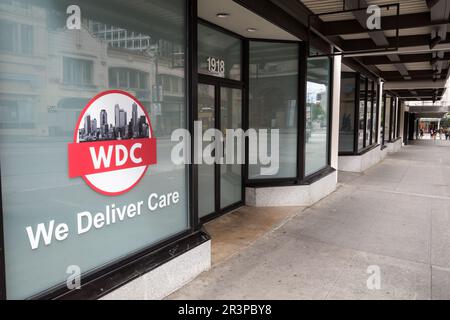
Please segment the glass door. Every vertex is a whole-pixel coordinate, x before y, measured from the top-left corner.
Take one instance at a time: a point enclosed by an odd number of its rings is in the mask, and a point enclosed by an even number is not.
[[[225,150],[225,154],[232,151],[234,155],[234,164],[222,164],[220,167],[220,208],[224,209],[242,200],[242,165],[237,163],[237,158],[238,152],[243,152],[243,150],[238,150],[239,146],[235,141],[234,146],[228,146]],[[242,128],[242,90],[230,88],[221,87],[220,90],[221,105],[220,120],[221,130],[225,138],[228,129],[238,129]]]
[[[223,139],[222,145],[224,149],[222,153],[223,157],[223,164],[207,164],[203,163],[198,165],[198,198],[199,218],[209,217],[223,213],[233,206],[242,202],[243,198],[243,190],[242,165],[238,163],[237,158],[238,152],[244,152],[244,149],[238,150],[240,146],[235,139],[234,146],[226,146],[226,140],[227,130],[232,129],[242,129],[242,105],[243,97],[241,88],[233,88],[222,85],[219,80],[214,84],[208,84],[200,83],[198,86],[198,121],[202,121],[202,130],[204,134],[209,129],[218,129],[222,133]],[[226,153],[232,151],[234,155],[234,159],[233,163],[226,163]],[[212,141],[203,141],[203,151]],[[219,152],[216,145],[215,152]]]
[[[210,214],[215,212],[215,192],[216,194],[215,185],[215,165],[212,165],[203,163],[198,165],[198,203],[199,217],[202,218]],[[199,84],[198,87],[198,121],[202,121],[202,136],[209,129],[216,127],[216,102],[215,85]],[[204,142],[203,140],[202,150],[204,150],[210,142]]]

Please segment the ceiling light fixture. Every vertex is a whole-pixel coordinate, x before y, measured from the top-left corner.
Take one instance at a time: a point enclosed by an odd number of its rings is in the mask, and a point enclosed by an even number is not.
[[[229,13],[221,12],[222,13],[218,13],[215,15],[219,18],[227,18],[231,15]]]
[[[255,32],[258,30],[255,28],[248,28],[247,31],[253,33],[251,32]]]

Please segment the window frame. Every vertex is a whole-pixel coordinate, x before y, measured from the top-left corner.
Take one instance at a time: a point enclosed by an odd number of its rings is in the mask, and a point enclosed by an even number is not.
[[[353,72],[347,72],[343,71],[345,72],[341,72],[341,82],[343,78],[348,79],[352,79],[354,84],[353,110],[353,145],[351,151],[342,151],[338,150],[339,156],[354,155],[356,150],[358,149],[358,135],[357,133],[359,129],[359,95],[358,93],[360,88],[360,84],[357,80],[356,74]],[[339,120],[339,129],[340,127],[340,118]],[[342,101],[340,99],[340,107]],[[342,88],[342,81],[341,83],[341,90]],[[340,138],[340,131],[339,133],[339,140]],[[341,97],[342,100],[342,94]],[[341,115],[341,109],[340,112]]]
[[[198,185],[197,181],[198,169],[196,165],[190,165],[186,167],[188,199],[188,228],[184,231],[139,251],[118,259],[89,273],[83,275],[83,284],[81,290],[69,291],[66,286],[62,284],[44,291],[29,299],[95,299],[103,296],[143,274],[171,260],[175,251],[178,255],[210,240],[210,236],[201,230],[202,224],[198,218]],[[304,173],[305,163],[305,129],[307,70],[308,47],[305,42],[297,41],[287,41],[299,43],[298,106],[297,178],[280,181],[276,179],[258,180],[255,187],[274,186],[303,185],[310,184],[336,170],[330,167],[331,159],[331,143],[333,111],[334,61],[330,56],[329,73],[327,155],[327,166],[320,170],[306,177]],[[184,45],[181,49],[186,50],[184,54],[184,83],[186,91],[184,98],[186,105],[185,112],[181,116],[185,117],[187,129],[194,135],[194,121],[197,117],[197,87],[199,78],[197,64],[197,25],[200,20],[197,15],[197,0],[183,0],[184,9]],[[2,252],[0,256],[0,300],[6,299],[5,259],[4,253],[3,216],[2,200],[0,196],[0,248]],[[243,59],[241,63],[242,72],[241,77],[245,84],[248,83],[248,53],[249,41],[273,41],[264,39],[245,38],[243,42]],[[243,130],[248,129],[248,90],[243,90]],[[247,179],[248,168],[244,168],[243,190],[253,185]],[[93,63],[91,76],[94,80],[96,66]],[[194,147],[192,144],[191,149],[191,156],[193,161]],[[246,158],[248,155],[248,146],[246,142]],[[0,178],[0,193],[2,189],[2,182]],[[105,30],[111,29],[105,24]]]
[[[327,161],[326,165],[320,169],[312,173],[306,174],[306,142],[305,138],[306,134],[306,119],[302,122],[305,127],[303,131],[305,135],[302,140],[303,146],[303,151],[301,155],[303,159],[303,174],[299,183],[306,182],[317,179],[317,178],[321,178],[323,174],[329,172],[331,168],[331,143],[332,137],[333,105],[332,107],[333,99],[334,81],[333,77],[334,67],[334,60],[330,57],[324,57],[328,59],[329,63],[328,82],[329,86],[328,91],[328,119],[326,148],[327,156],[326,154]],[[307,89],[305,89],[305,96],[302,101],[306,104],[303,109],[306,116],[306,109]],[[305,71],[306,79],[305,86],[307,86],[307,70],[308,56],[306,56],[306,66]]]
[[[94,81],[95,66],[93,60],[76,58],[66,55],[62,56],[62,69],[61,67],[62,75],[62,84],[65,86],[70,86],[82,88],[90,87],[94,87]],[[80,83],[76,83],[75,76],[75,70],[79,70]],[[85,72],[87,71],[86,67],[89,66],[89,76],[90,80],[89,83],[85,83],[85,78],[88,73]],[[66,81],[66,75],[69,76],[69,81]],[[81,64],[77,66],[74,65],[77,63]],[[65,73],[69,70],[69,74]]]
[[[11,54],[23,56],[32,56],[35,50],[34,48],[35,42],[35,29],[33,25],[25,23],[15,21],[8,19],[1,19],[1,23],[8,24],[12,27],[10,36],[12,41],[10,49],[0,49],[0,53],[5,54]]]
[[[249,99],[250,91],[250,74],[249,70],[250,66],[250,42],[273,43],[298,44],[298,60],[298,71],[297,73],[298,77],[297,100],[297,134],[296,167],[296,173],[294,177],[278,178],[252,179],[248,178],[249,167],[248,163],[249,157],[249,151],[248,140],[246,140],[245,182],[245,186],[250,187],[255,187],[279,185],[289,184],[294,183],[298,180],[302,170],[299,165],[299,159],[302,151],[302,147],[299,140],[306,133],[300,134],[307,129],[302,129],[301,120],[301,107],[302,103],[301,92],[301,83],[302,75],[300,71],[302,70],[302,58],[303,48],[301,42],[297,41],[260,39],[248,38],[245,41],[246,45],[245,58],[246,64],[244,68],[245,74],[245,83],[248,89],[244,97],[245,103],[245,117],[246,121],[244,130],[248,130],[250,127],[250,97]]]
[[[389,123],[389,131],[386,136],[386,131],[384,135],[386,143],[393,143],[401,137],[400,129],[401,125],[400,123],[401,119],[401,100],[393,93],[388,91],[384,93],[385,104],[384,108],[388,108],[386,102],[390,97],[389,116],[390,114]],[[383,121],[386,121],[386,110],[385,115]]]
[[[225,88],[241,90],[242,96],[242,112],[241,117],[243,130],[246,130],[248,116],[248,104],[247,100],[248,94],[248,79],[247,71],[243,64],[248,64],[248,58],[247,39],[229,30],[223,28],[201,18],[197,18],[197,26],[201,24],[216,31],[238,39],[241,43],[241,50],[240,54],[241,58],[240,68],[241,76],[241,80],[237,80],[199,73],[197,68],[193,68],[192,70],[197,80],[196,86],[191,93],[196,96],[196,102],[198,97],[198,85],[202,84],[214,86],[215,98],[215,115],[216,129],[221,130],[221,89]],[[195,216],[197,220],[196,223],[200,226],[229,212],[245,205],[245,191],[247,172],[247,162],[241,166],[241,181],[242,187],[241,196],[241,200],[224,208],[219,205],[220,201],[221,187],[221,178],[220,174],[221,168],[221,164],[214,164],[215,211],[199,219],[198,204],[198,196],[195,200],[197,208]],[[195,115],[192,120],[198,120],[198,104],[196,103],[192,106]],[[198,180],[197,173],[193,178],[196,184]],[[247,160],[247,147],[245,147],[245,157]],[[194,45],[196,51],[198,47],[197,41]],[[196,171],[198,170],[198,165],[193,165]]]
[[[328,108],[328,114],[327,151],[327,165],[315,172],[306,175],[305,171],[306,151],[306,116],[307,82],[308,44],[298,41],[276,40],[271,40],[255,38],[246,38],[246,56],[244,72],[246,76],[245,82],[249,84],[248,74],[249,60],[249,51],[248,49],[250,41],[280,43],[296,43],[299,45],[298,78],[298,87],[297,138],[297,177],[283,178],[248,179],[248,141],[246,141],[245,187],[255,188],[285,186],[308,185],[322,178],[335,170],[331,166],[331,143],[333,111],[332,105],[334,78],[333,80],[334,60],[330,57],[326,57],[329,61],[329,71],[328,75],[329,79]],[[246,120],[245,130],[249,129],[249,100],[248,89],[245,98],[245,110],[244,117]]]
[[[381,123],[380,128],[383,128],[382,134],[379,134],[381,141],[380,145],[381,143],[382,148],[384,148],[386,144],[386,134],[385,130],[386,126],[385,120],[386,122],[386,93],[383,93],[382,98],[383,103],[382,108],[383,112],[380,114],[381,118]]]
[[[144,274],[173,259],[173,251],[179,255],[210,240],[210,236],[201,229],[201,225],[198,219],[198,211],[195,200],[198,196],[195,180],[196,172],[195,166],[186,166],[186,185],[188,204],[186,213],[188,222],[185,230],[152,244],[136,252],[131,252],[107,264],[82,274],[83,282],[80,290],[69,290],[64,282],[27,298],[40,300],[57,299],[98,299],[126,284],[140,275]],[[184,71],[186,90],[184,100],[186,107],[183,115],[186,120],[186,127],[193,135],[194,129],[195,110],[192,108],[197,98],[192,88],[196,88],[197,81],[196,70],[196,50],[194,43],[196,44],[197,1],[185,0],[179,5],[183,6],[184,13],[183,34],[184,32],[185,64]],[[6,300],[6,280],[4,241],[2,196],[0,197],[0,300]],[[76,59],[65,55],[61,59],[61,79],[64,80],[63,67],[63,58]],[[92,62],[91,80],[95,74],[95,66]],[[2,191],[2,181],[0,177],[0,194]],[[61,81],[63,85],[73,86],[73,84],[67,84]],[[193,155],[193,146],[191,146],[191,154]]]
[[[223,83],[236,84],[248,85],[248,81],[246,81],[244,73],[245,69],[246,58],[247,52],[246,46],[249,39],[231,31],[221,27],[215,24],[201,18],[197,18],[198,24],[202,25],[213,30],[217,32],[239,40],[241,49],[240,56],[240,79],[238,80],[226,76],[220,77],[211,74],[201,73],[199,69],[193,71],[198,73],[199,77],[206,79],[221,79]],[[196,45],[198,49],[198,41]]]
[[[351,72],[355,78],[355,105],[354,134],[354,142],[353,151],[349,152],[339,152],[339,156],[359,156],[364,154],[380,145],[379,139],[377,139],[379,132],[378,124],[379,120],[379,96],[381,87],[377,78],[369,77],[359,72]],[[361,83],[365,83],[364,113],[362,115],[360,111],[361,91]],[[359,142],[360,119],[364,123],[362,130],[363,130],[363,147],[360,149]],[[368,133],[367,122],[367,117],[370,107],[371,123],[370,131]],[[372,83],[371,90],[371,99],[369,102],[369,84]],[[374,97],[375,88],[377,88],[377,95]],[[367,141],[367,134],[371,135]],[[368,140],[370,144],[366,144]],[[376,107],[374,106],[376,101]],[[375,132],[375,138],[373,135]]]
[[[372,107],[371,114],[372,118],[371,137],[371,145],[379,144],[378,143],[377,135],[378,119],[378,90],[379,84],[378,86],[378,81],[373,81],[372,96]]]

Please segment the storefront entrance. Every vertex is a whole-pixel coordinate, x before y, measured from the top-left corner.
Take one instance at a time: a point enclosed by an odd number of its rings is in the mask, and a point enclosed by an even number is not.
[[[241,147],[240,152],[246,152],[236,141],[231,149],[234,153],[234,161],[224,161],[227,155],[226,151],[227,147],[225,139],[228,129],[243,129],[243,103],[244,99],[243,58],[243,38],[233,33],[204,21],[200,21],[198,25],[198,99],[196,120],[201,122],[203,141],[202,149],[204,155],[213,157],[216,161],[204,161],[198,164],[198,216],[201,222],[205,222],[242,205],[244,196],[243,162],[237,162],[237,148]]]
[[[241,204],[243,200],[243,166],[235,162],[234,164],[219,164],[217,160],[215,164],[211,164],[203,163],[198,165],[198,186],[199,196],[198,200],[199,216],[201,220],[207,220],[232,208]],[[242,106],[243,96],[242,87],[236,83],[232,85],[223,83],[220,79],[214,79],[206,76],[201,78],[198,88],[198,119],[202,124],[202,134],[204,135],[211,129],[216,129],[220,131],[224,137],[228,129],[238,129],[242,128]],[[202,150],[206,151],[213,141],[207,141],[207,139],[203,139],[203,146]],[[219,150],[212,150],[212,156],[223,156],[218,154]],[[238,145],[235,143],[235,156],[237,153]]]

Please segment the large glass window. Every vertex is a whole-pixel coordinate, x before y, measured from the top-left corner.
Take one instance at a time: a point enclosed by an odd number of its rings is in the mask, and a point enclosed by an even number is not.
[[[295,178],[297,174],[297,139],[298,129],[297,125],[298,111],[298,73],[299,45],[295,43],[283,43],[250,41],[250,45],[249,115],[249,127],[256,129],[279,129],[279,171],[272,176],[261,176],[261,165],[249,165],[249,179],[288,178]],[[269,144],[267,150],[272,150]]]
[[[83,275],[99,269],[187,230],[189,226],[188,209],[187,171],[184,165],[175,165],[171,159],[171,149],[177,144],[161,137],[167,136],[176,129],[186,127],[185,70],[185,2],[177,0],[120,1],[110,0],[106,6],[82,0],[72,1],[80,7],[83,19],[79,30],[68,28],[67,8],[58,1],[30,1],[29,11],[17,5],[17,1],[0,1],[0,16],[8,19],[0,18],[0,155],[7,298],[12,299],[27,298],[55,286],[65,284],[69,265],[79,267]],[[157,164],[150,166],[138,184],[124,195],[107,196],[95,191],[81,178],[69,178],[68,165],[68,146],[81,131],[77,125],[78,118],[89,101],[98,94],[107,91],[112,87],[120,87],[140,102],[149,115],[157,143]],[[114,111],[88,115],[91,121],[84,126],[92,139],[115,134],[114,125],[119,122],[125,134],[139,129],[139,134],[148,134],[148,124],[142,108],[125,113],[121,104],[114,118]],[[230,74],[238,75],[238,60],[226,65]],[[38,230],[52,231],[47,240],[37,238]],[[164,93],[160,85],[168,75],[170,90]],[[231,57],[238,57],[239,48],[226,47]],[[211,38],[212,44],[224,44],[223,40]],[[105,110],[115,107],[104,103]],[[162,43],[168,44],[163,53]],[[224,57],[212,54],[216,59]]]
[[[242,50],[241,39],[225,34],[203,24],[198,24],[198,72],[201,74],[211,75],[213,76],[235,80],[241,80],[241,62]]]
[[[360,78],[360,82],[359,107],[359,118],[358,139],[358,151],[362,150],[365,146],[364,144],[365,142],[364,137],[365,139],[365,122],[366,106],[367,84],[367,79],[363,77]]]
[[[385,104],[386,102],[385,111],[385,117],[384,132],[384,136],[385,142],[389,142],[392,138],[391,133],[391,128],[390,130],[392,119],[392,98],[390,95],[386,95]]]
[[[242,165],[238,164],[223,164],[220,169],[220,184],[221,194],[220,205],[222,209],[230,206],[242,200]],[[220,109],[221,107],[221,130],[225,137],[226,129],[237,129],[242,128],[242,90],[222,87],[220,95],[221,101]],[[238,154],[238,144],[235,144],[234,149],[234,154]]]
[[[372,112],[373,104],[372,106],[373,98],[373,82],[372,80],[368,80],[367,101],[366,115],[365,140],[365,147],[367,147],[371,145],[372,132],[372,127],[373,121],[372,116]]]
[[[350,153],[354,154],[359,152],[363,152],[378,142],[377,136],[379,131],[378,124],[378,93],[379,88],[376,81],[367,78],[359,74],[346,72],[342,74],[341,93],[340,135],[339,152],[343,155]],[[358,127],[354,131],[350,120],[357,116]],[[356,108],[357,115],[353,115],[354,111],[351,114],[351,107]],[[354,91],[359,87],[359,92],[357,96]],[[352,149],[355,143],[357,144],[357,150]],[[357,137],[357,141],[354,141],[354,137]],[[351,130],[347,133],[344,131]],[[350,89],[354,90],[351,93]]]
[[[198,191],[200,195],[198,209],[200,218],[207,216],[215,211],[215,165],[203,163],[198,165]],[[215,128],[216,118],[215,119],[216,110],[215,101],[216,103],[215,86],[211,85],[199,84],[198,89],[198,119],[202,124],[202,135],[209,129]],[[202,141],[202,151],[211,143],[206,141]]]
[[[372,132],[372,144],[374,144],[378,143],[378,119],[379,121],[378,112],[378,83],[374,82],[373,93],[373,100],[372,117],[373,121]]]
[[[339,148],[339,152],[353,152],[354,148],[354,127],[356,87],[356,78],[355,73],[343,73],[341,81],[341,93],[340,116],[340,125]]]
[[[393,121],[392,122],[392,126],[391,131],[392,129],[391,135],[393,140],[395,140],[397,137],[397,127],[398,109],[397,100],[394,96],[392,99],[393,99],[392,117]]]
[[[313,174],[328,165],[328,143],[329,121],[329,109],[330,59],[326,57],[324,58],[312,58],[308,59],[307,68],[307,76],[306,127],[305,156],[305,176]]]

